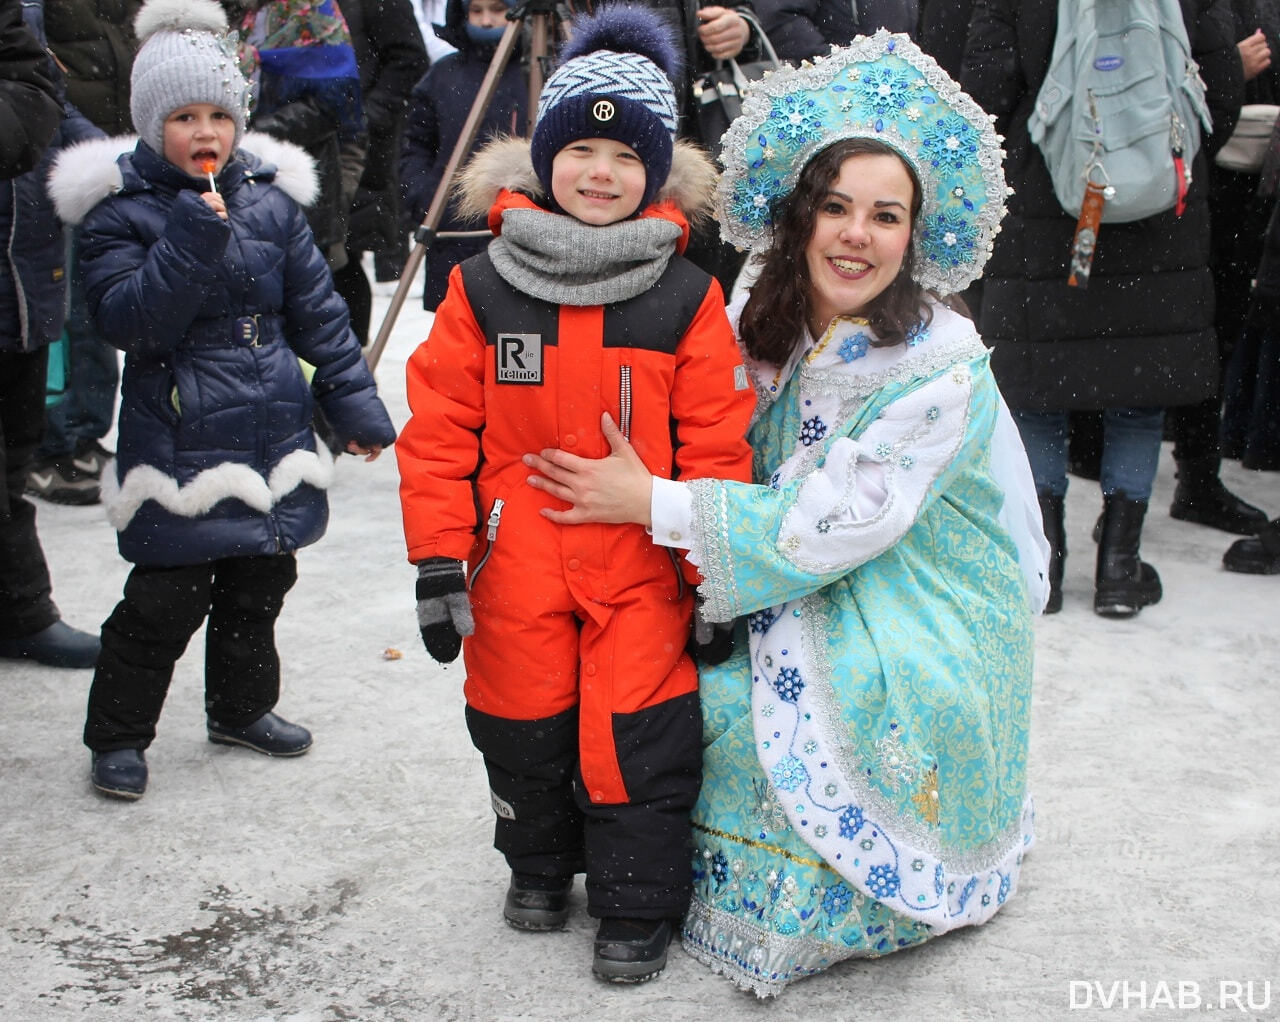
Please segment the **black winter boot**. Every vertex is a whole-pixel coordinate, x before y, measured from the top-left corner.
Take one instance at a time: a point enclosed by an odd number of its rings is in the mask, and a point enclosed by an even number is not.
[[[1050,546],[1050,555],[1048,569],[1050,588],[1048,600],[1043,612],[1049,614],[1060,612],[1062,605],[1062,585],[1065,557],[1067,552],[1064,527],[1064,497],[1040,493],[1038,497],[1043,523],[1044,534]]]
[[[1227,570],[1240,573],[1259,574],[1280,574],[1280,518],[1276,518],[1262,527],[1255,537],[1239,540],[1232,544],[1223,557],[1224,566]]]
[[[1238,535],[1252,536],[1267,524],[1267,516],[1262,510],[1249,504],[1226,489],[1219,477],[1220,459],[1216,457],[1177,460],[1177,483],[1169,514],[1173,518],[1203,525]]]
[[[1134,616],[1145,606],[1157,603],[1162,598],[1162,588],[1156,569],[1139,558],[1139,544],[1148,502],[1129,500],[1123,492],[1104,497],[1103,525],[1097,554],[1094,611],[1104,617],[1126,618]]]

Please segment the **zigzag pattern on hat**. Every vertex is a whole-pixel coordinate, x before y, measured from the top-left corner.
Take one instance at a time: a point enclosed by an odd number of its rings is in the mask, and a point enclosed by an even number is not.
[[[563,65],[544,86],[539,103],[539,118],[548,109],[566,98],[581,95],[597,94],[630,99],[643,105],[659,118],[669,133],[674,135],[677,127],[677,114],[670,82],[649,59],[635,53],[616,53],[608,51],[597,51],[587,56],[576,58]]]

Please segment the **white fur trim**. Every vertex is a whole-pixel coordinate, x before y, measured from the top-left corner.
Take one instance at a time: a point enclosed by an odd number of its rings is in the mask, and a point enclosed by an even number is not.
[[[279,462],[266,480],[248,464],[224,463],[201,473],[181,488],[176,480],[152,466],[140,465],[130,470],[122,482],[118,482],[113,471],[104,475],[103,498],[108,520],[117,531],[124,531],[146,500],[155,500],[172,514],[193,519],[208,513],[218,502],[230,498],[237,499],[259,512],[266,513],[283,498],[303,483],[327,490],[333,479],[333,460],[323,445],[319,451],[295,450]]]
[[[133,152],[138,142],[137,134],[83,141],[63,149],[54,160],[48,179],[47,189],[60,219],[68,225],[77,226],[100,201],[119,191],[124,181],[117,161],[120,156]],[[262,133],[247,132],[240,147],[264,163],[276,166],[275,185],[304,207],[312,204],[320,192],[315,160],[299,146]]]
[[[216,33],[228,32],[228,21],[222,7],[214,0],[148,0],[137,13],[134,23],[136,37],[140,44],[156,32],[167,31],[176,32],[188,29]]]
[[[319,195],[319,183],[315,160],[300,146],[263,133],[250,131],[246,133],[239,147],[267,164],[273,164],[276,168],[275,185],[304,207],[311,206]]]
[[[57,214],[65,224],[78,225],[100,201],[119,190],[122,184],[122,174],[117,162],[119,156],[133,151],[139,141],[136,135],[96,138],[77,143],[60,151],[53,162],[48,178],[47,190],[54,203]]]

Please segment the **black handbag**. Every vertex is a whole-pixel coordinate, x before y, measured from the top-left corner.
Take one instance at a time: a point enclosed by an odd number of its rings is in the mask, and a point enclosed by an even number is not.
[[[732,122],[741,114],[743,98],[750,87],[750,82],[763,77],[766,71],[778,69],[781,64],[771,43],[755,16],[739,9],[737,13],[747,21],[758,41],[766,59],[744,62],[731,59],[718,61],[715,68],[694,76],[692,90],[699,137],[705,147],[719,162],[722,137]]]

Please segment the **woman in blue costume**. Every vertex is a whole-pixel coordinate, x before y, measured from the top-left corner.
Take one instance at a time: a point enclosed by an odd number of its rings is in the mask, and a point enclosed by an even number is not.
[[[694,899],[682,929],[685,951],[763,997],[849,957],[882,955],[990,918],[1013,895],[1033,828],[1026,773],[1033,653],[1032,616],[1045,605],[1047,551],[1025,453],[989,370],[987,353],[971,322],[939,300],[979,276],[1007,196],[998,141],[987,116],[908,38],[881,31],[810,65],[766,77],[727,134],[718,213],[726,240],[754,250],[761,274],[746,299],[731,309],[760,400],[751,432],[757,483],[653,480],[606,416],[613,456],[593,462],[556,450],[526,457],[531,483],[573,506],[544,514],[561,522],[628,521],[649,525],[657,543],[684,549],[703,574],[699,630],[732,626],[735,642],[727,661],[700,667],[704,725],[703,786],[694,814]]]

